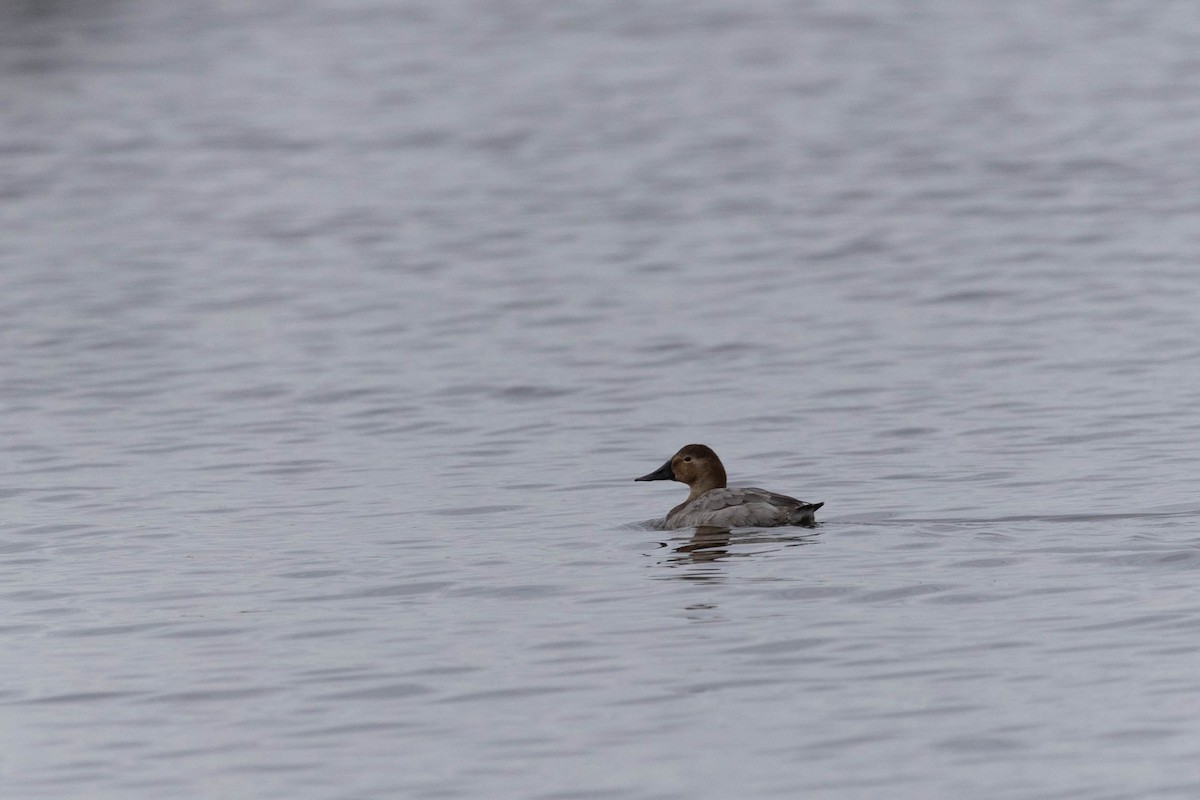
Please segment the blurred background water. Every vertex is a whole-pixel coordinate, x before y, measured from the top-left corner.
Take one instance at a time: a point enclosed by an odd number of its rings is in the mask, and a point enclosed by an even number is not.
[[[1195,798],[1200,792],[1200,504],[1197,500],[1200,282],[1200,5],[1122,1],[847,0],[569,3],[549,2],[3,0],[0,4],[0,609],[0,794],[7,798],[1100,798]],[[631,482],[693,440],[715,447],[735,481],[825,502],[820,529],[697,535],[653,529],[683,487]]]

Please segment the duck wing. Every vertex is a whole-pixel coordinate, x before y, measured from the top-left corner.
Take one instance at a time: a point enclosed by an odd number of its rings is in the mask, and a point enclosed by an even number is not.
[[[795,498],[756,488],[750,488],[743,491],[751,492],[764,497],[763,501],[780,510],[784,518],[779,524],[795,525],[807,527],[816,527],[815,512],[823,506],[823,502],[810,503]]]
[[[754,487],[714,489],[674,510],[667,520],[667,527],[680,528],[707,525],[723,527],[768,527],[793,524],[798,525],[815,525],[814,513],[822,504],[809,504],[791,497]]]

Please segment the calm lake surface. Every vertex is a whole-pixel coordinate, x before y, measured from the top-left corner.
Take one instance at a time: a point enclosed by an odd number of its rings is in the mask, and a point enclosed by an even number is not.
[[[0,5],[0,790],[4,798],[677,800],[747,798],[1194,798],[1200,795],[1200,195],[1200,4],[1132,2],[841,1],[549,2],[10,0]],[[692,535],[654,526],[685,494],[679,483],[632,483],[689,441],[712,445],[734,481],[824,502],[821,527]]]

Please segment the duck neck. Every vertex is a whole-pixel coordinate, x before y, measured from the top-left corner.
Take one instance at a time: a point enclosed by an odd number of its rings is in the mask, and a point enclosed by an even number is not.
[[[696,499],[703,494],[713,489],[726,488],[726,476],[723,470],[719,468],[702,477],[690,485],[690,493],[688,499],[689,502]]]

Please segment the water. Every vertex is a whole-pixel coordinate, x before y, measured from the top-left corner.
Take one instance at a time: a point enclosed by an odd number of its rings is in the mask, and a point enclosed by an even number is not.
[[[1198,465],[1200,168],[1191,155],[1200,118],[1200,11],[1190,4],[1042,2],[387,3],[371,0],[191,4],[11,1],[0,7],[0,498],[0,646],[0,793],[9,798],[1090,798],[1194,798],[1200,791],[1200,507],[1193,488]],[[818,531],[661,532],[650,523],[682,498],[681,486],[631,482],[693,440],[715,447],[735,480],[825,502]]]

